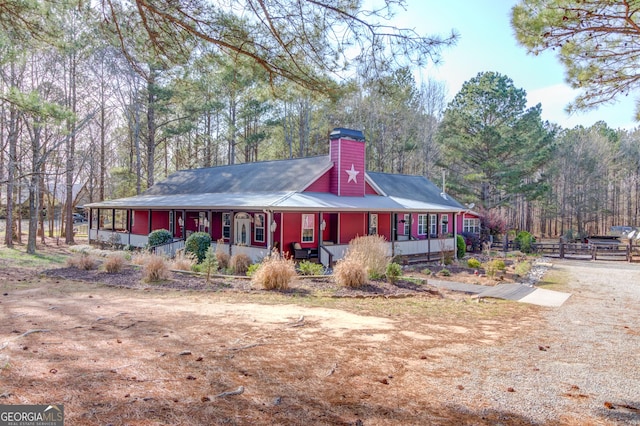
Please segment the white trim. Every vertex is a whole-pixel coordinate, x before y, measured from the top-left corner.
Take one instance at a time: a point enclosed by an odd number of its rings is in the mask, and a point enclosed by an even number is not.
[[[369,176],[365,171],[365,184],[368,183],[375,190],[378,195],[383,196],[387,196],[387,195]],[[365,187],[365,194],[366,192],[366,185]]]

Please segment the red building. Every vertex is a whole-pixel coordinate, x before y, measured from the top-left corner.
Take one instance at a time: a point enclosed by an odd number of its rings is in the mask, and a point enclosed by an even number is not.
[[[115,241],[123,245],[143,247],[147,244],[149,232],[158,229],[167,229],[174,235],[175,243],[168,248],[173,251],[193,232],[207,232],[217,244],[224,244],[231,254],[244,252],[257,260],[274,247],[298,256],[316,258],[325,265],[342,257],[350,240],[358,236],[373,234],[384,236],[389,242],[389,254],[416,255],[455,250],[455,235],[470,227],[474,215],[424,177],[365,171],[365,142],[362,132],[339,128],[330,133],[330,155],[297,159],[251,163],[178,171],[139,196],[87,204],[90,214],[89,241]],[[294,252],[294,244],[302,249]]]

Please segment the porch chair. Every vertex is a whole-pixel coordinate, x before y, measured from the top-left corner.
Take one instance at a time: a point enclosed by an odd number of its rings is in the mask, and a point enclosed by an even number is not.
[[[305,260],[310,258],[310,250],[308,249],[303,249],[300,244],[299,242],[292,242],[291,245],[291,251],[294,260]]]

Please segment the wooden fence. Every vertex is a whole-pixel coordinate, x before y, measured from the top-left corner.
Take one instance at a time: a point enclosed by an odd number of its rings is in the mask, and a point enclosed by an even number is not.
[[[551,257],[566,258],[597,260],[622,260],[632,262],[634,256],[640,256],[640,245],[631,243],[627,244],[615,243],[605,244],[583,243],[572,243],[559,242],[555,243],[534,243],[533,248],[535,252]]]

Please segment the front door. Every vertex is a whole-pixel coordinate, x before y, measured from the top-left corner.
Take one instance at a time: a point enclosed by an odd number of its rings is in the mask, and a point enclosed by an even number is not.
[[[235,228],[235,244],[249,246],[251,242],[251,225],[250,216],[246,213],[238,213],[235,217],[234,230]]]

